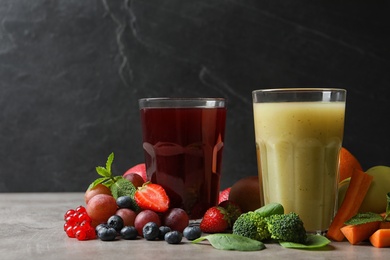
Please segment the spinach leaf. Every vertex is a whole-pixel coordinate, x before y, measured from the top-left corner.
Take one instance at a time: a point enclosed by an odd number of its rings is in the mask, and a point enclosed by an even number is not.
[[[255,251],[265,249],[265,245],[262,242],[245,237],[239,235],[231,234],[218,233],[210,235],[204,236],[192,241],[192,243],[198,243],[204,240],[208,240],[213,247],[220,250],[226,250],[249,251]]]
[[[270,203],[256,210],[254,211],[259,214],[264,217],[268,217],[272,215],[279,214],[284,214],[284,208],[281,204],[277,203]]]
[[[289,242],[279,242],[281,246],[285,247],[286,248],[305,249],[314,249],[323,247],[330,243],[330,240],[323,236],[319,235],[308,234],[307,237],[306,243],[304,244]]]

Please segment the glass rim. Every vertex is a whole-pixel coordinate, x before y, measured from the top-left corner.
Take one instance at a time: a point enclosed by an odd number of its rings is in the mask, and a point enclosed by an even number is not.
[[[338,92],[346,92],[346,89],[340,88],[313,88],[315,87],[308,88],[296,87],[298,88],[293,87],[295,88],[273,88],[261,89],[253,90],[252,93],[267,92],[271,93],[272,92],[276,93],[279,92],[322,92],[331,92],[329,91]]]
[[[346,100],[347,91],[345,89],[337,88],[276,88],[272,89],[260,89],[252,91],[252,99],[253,103],[262,103],[285,102],[345,102]]]
[[[225,108],[227,99],[223,98],[199,97],[194,98],[192,97],[156,97],[154,98],[141,98],[138,100],[140,109],[147,108]]]

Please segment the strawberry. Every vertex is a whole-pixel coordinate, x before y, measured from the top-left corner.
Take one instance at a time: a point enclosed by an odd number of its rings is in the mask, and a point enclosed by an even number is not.
[[[147,182],[137,189],[135,193],[134,198],[140,208],[144,210],[148,209],[157,212],[164,212],[168,210],[169,206],[169,198],[166,193],[164,189],[161,185],[155,184]]]
[[[219,195],[219,199],[218,203],[220,203],[226,200],[228,200],[230,191],[231,189],[231,187],[225,189],[221,191],[220,191]]]
[[[209,233],[214,233],[223,232],[229,227],[229,223],[226,210],[222,207],[218,206],[214,206],[210,208],[209,208],[205,213],[200,224],[200,228],[202,232]]]
[[[217,205],[226,209],[224,210],[226,210],[229,223],[229,228],[232,228],[234,224],[234,223],[237,219],[242,213],[242,211],[237,203],[234,202],[230,200],[225,200],[223,201]]]

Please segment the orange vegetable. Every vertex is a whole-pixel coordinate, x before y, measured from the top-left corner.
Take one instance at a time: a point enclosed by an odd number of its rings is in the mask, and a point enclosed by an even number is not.
[[[369,239],[369,240],[374,247],[381,248],[386,247],[390,247],[390,229],[379,229],[371,235]]]
[[[327,233],[327,237],[335,241],[341,241],[345,238],[344,234],[340,230],[344,225],[344,223],[355,215],[356,215],[369,188],[372,181],[373,177],[358,169],[355,169],[351,177],[350,184],[346,192],[345,197],[330,226]]]
[[[370,222],[362,224],[354,225],[348,225],[341,228],[341,231],[350,243],[350,244],[355,245],[365,240],[369,239],[370,236],[378,229],[380,225],[380,221],[373,221],[375,222]]]

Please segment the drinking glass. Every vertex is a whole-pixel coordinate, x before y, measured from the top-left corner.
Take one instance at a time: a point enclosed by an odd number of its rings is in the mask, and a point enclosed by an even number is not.
[[[200,219],[208,208],[217,204],[220,188],[221,167],[224,142],[226,115],[226,100],[222,98],[144,98],[139,100],[139,104],[143,136],[143,147],[148,180],[164,187],[170,199],[170,207],[176,207],[184,209],[192,220]]]
[[[328,228],[335,214],[337,197],[339,154],[342,144],[344,125],[346,94],[346,90],[342,89],[306,88],[286,88],[284,89],[262,89],[252,91],[256,146],[258,163],[258,171],[260,183],[263,190],[263,199],[265,204],[275,202],[283,205],[286,213],[295,212],[300,216],[308,233],[324,233]]]

